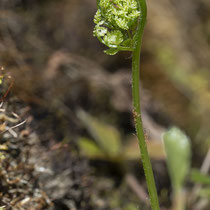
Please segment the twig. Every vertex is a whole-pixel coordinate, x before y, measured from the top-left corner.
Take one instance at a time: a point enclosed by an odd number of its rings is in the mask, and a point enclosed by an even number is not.
[[[14,126],[10,127],[7,126],[5,130],[2,132],[0,134],[2,134],[8,131],[14,138],[17,138],[18,135],[17,134],[13,129],[14,129],[24,124],[27,120],[24,120],[24,121]]]
[[[11,129],[17,128],[18,127],[24,124],[24,122],[25,124],[27,120],[24,120],[24,121],[16,125],[11,127]]]
[[[144,190],[138,182],[136,178],[131,174],[127,174],[125,178],[127,183],[131,189],[135,192],[139,199],[144,202],[148,207],[149,205],[149,201],[148,196]]]

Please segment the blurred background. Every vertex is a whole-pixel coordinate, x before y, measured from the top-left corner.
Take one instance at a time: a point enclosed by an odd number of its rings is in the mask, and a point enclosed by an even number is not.
[[[38,201],[40,205],[35,208],[30,202],[34,195],[34,190],[30,191],[30,199],[25,203],[21,200],[22,209],[68,209],[123,210],[150,209],[142,166],[139,157],[139,152],[132,115],[131,88],[131,54],[126,52],[119,53],[114,56],[108,56],[102,52],[105,48],[92,34],[94,26],[93,19],[96,9],[96,0],[0,0],[0,64],[11,77],[14,82],[9,94],[5,98],[5,103],[11,110],[19,112],[27,106],[28,114],[23,114],[23,118],[31,118],[27,126],[30,131],[28,135],[33,144],[28,147],[27,160],[33,164],[33,171],[24,170],[20,173],[33,173],[36,178],[38,184],[48,198],[48,202],[42,203]],[[183,130],[191,140],[192,156],[191,167],[199,169],[203,166],[204,172],[208,174],[209,160],[208,150],[210,143],[210,47],[210,0],[158,0],[148,0],[148,18],[143,41],[143,47],[141,57],[141,81],[142,115],[149,152],[151,157],[161,205],[161,209],[170,209],[173,204],[173,194],[166,164],[166,157],[162,142],[162,134],[172,126],[176,126]],[[187,209],[210,209],[209,201],[210,189],[207,185],[205,193],[201,194],[192,201],[186,201]],[[187,192],[197,196],[196,186],[188,177],[184,186]],[[19,203],[13,199],[2,201],[1,206],[6,206],[10,202],[10,207]],[[2,95],[9,86],[10,82],[4,82],[6,87],[1,87]],[[2,193],[2,199],[7,195]]]

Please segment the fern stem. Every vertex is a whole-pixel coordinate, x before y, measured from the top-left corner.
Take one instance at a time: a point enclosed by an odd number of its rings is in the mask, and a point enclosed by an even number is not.
[[[139,83],[140,69],[140,54],[141,50],[142,38],[146,21],[147,12],[146,1],[144,0],[138,0],[139,6],[141,10],[141,16],[139,22],[139,23],[136,34],[134,38],[134,48],[132,58],[132,86],[133,104],[134,108],[133,112],[136,130],[137,136],[138,138],[142,161],[148,189],[150,200],[152,210],[159,210],[159,204],[156,187],[154,179],[154,177],[150,160],[144,135],[141,116],[140,105]]]

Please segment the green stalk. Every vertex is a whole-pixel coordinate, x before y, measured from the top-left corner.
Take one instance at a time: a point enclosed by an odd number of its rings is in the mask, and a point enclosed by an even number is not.
[[[138,0],[139,5],[141,10],[141,16],[139,22],[139,23],[136,34],[134,38],[134,48],[132,58],[132,86],[133,104],[134,108],[133,112],[136,130],[137,136],[138,138],[142,161],[148,189],[151,204],[152,210],[159,210],[159,204],[156,187],[154,179],[154,177],[150,160],[144,135],[141,116],[140,105],[139,83],[140,69],[140,54],[141,50],[142,38],[146,21],[147,11],[146,1],[144,0]]]
[[[172,210],[185,210],[186,200],[186,194],[184,190],[180,189],[181,190],[176,190],[173,195],[173,201]]]

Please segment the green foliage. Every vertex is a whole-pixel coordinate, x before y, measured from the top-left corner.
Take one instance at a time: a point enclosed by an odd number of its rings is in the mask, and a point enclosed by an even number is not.
[[[105,44],[114,46],[115,44],[116,46],[121,45],[119,44],[123,42],[123,33],[122,35],[121,31],[118,30],[114,30],[110,32],[107,32],[107,35],[104,36],[104,40]]]
[[[191,172],[191,180],[196,183],[203,184],[205,184],[210,185],[210,176],[207,175],[202,173],[198,170],[197,169],[193,169]]]
[[[110,157],[117,156],[121,150],[121,142],[119,132],[113,127],[109,125],[103,124],[105,123],[100,122],[96,119],[89,115],[83,111],[80,110],[77,114],[79,118],[83,123],[94,139],[99,147]],[[88,146],[93,148],[93,144],[92,146]],[[86,141],[86,146],[87,144],[87,139]],[[83,141],[83,145],[84,147],[84,143]]]
[[[98,9],[94,18],[94,22],[96,25],[94,29],[93,35],[97,37],[101,43],[105,44],[110,50],[104,52],[110,55],[114,55],[120,50],[132,51],[133,47],[133,43],[132,40],[134,35],[133,30],[135,30],[137,24],[137,20],[140,15],[140,13],[137,2],[136,0],[98,0]]]
[[[91,159],[106,159],[106,158],[103,152],[98,145],[93,142],[93,140],[87,138],[81,137],[83,138],[79,138],[79,146],[81,150],[84,154],[85,155]]]
[[[208,198],[209,200],[210,196],[210,188],[208,187],[200,189],[199,193],[198,191],[198,196],[201,197]]]
[[[114,48],[110,48],[110,49],[103,51],[108,55],[114,55],[119,52],[119,50]]]
[[[208,198],[209,200],[210,196],[210,176],[207,175],[203,173],[197,169],[192,169],[191,173],[191,177],[190,177],[192,182],[194,182],[196,184],[202,185],[202,187],[197,189],[199,190],[194,193],[196,193],[196,197],[200,198],[204,197],[202,198]]]
[[[139,160],[139,149],[136,138],[133,137],[133,135],[127,139],[127,143],[123,145],[123,143],[120,133],[114,126],[105,124],[105,123],[100,121],[81,110],[77,113],[79,118],[90,134],[93,139],[89,139],[84,137],[78,138],[78,143],[82,153],[91,159],[100,159],[112,161],[117,162],[115,161],[135,160]],[[150,156],[155,159],[164,159],[165,157],[162,142],[152,141],[148,141],[148,148]]]
[[[165,150],[167,155],[167,163],[169,172],[171,179],[172,185],[175,192],[177,192],[181,190],[183,186],[184,181],[188,173],[190,168],[191,150],[190,141],[188,137],[179,129],[175,127],[174,127],[165,133],[163,137],[164,141]]]

